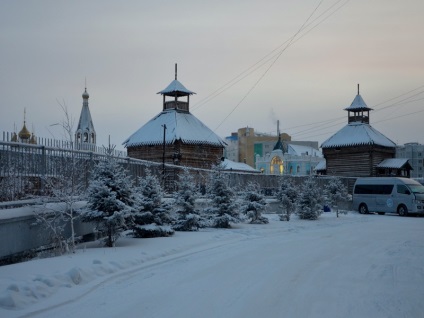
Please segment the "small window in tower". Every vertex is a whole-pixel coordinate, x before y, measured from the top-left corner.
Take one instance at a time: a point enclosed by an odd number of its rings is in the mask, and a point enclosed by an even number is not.
[[[84,142],[87,142],[88,140],[88,134],[86,133],[84,133]]]

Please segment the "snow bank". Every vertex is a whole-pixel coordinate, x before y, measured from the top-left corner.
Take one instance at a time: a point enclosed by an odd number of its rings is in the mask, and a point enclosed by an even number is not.
[[[275,214],[267,215],[271,223],[263,225],[237,224],[231,229],[203,229],[198,232],[177,232],[170,238],[138,239],[127,237],[117,240],[117,248],[102,248],[95,242],[80,246],[75,254],[0,267],[0,317],[34,316],[47,317],[115,317],[121,315],[151,317],[259,317],[423,317],[424,305],[421,298],[424,292],[424,245],[422,234],[424,218],[370,215],[361,215],[353,212],[336,218],[335,213],[323,213],[317,221],[299,220],[295,215],[290,222],[281,222]]]

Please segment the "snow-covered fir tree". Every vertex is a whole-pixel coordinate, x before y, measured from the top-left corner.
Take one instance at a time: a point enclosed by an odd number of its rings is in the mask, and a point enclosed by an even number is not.
[[[213,227],[220,228],[231,228],[230,222],[236,223],[240,221],[240,219],[234,193],[227,184],[227,178],[220,170],[214,170],[210,175],[208,187],[208,196],[211,201],[211,207],[204,210],[210,217]]]
[[[240,209],[241,213],[245,214],[250,220],[250,224],[265,224],[269,223],[268,218],[262,216],[262,212],[264,212],[266,208],[267,203],[266,203],[264,195],[261,193],[259,184],[254,182],[249,182],[246,187],[246,190],[242,194],[242,199]]]
[[[296,205],[296,212],[300,219],[304,219],[315,220],[320,216],[323,210],[323,205],[322,207],[323,200],[323,196],[321,190],[318,185],[315,179],[311,176],[306,179],[302,184],[301,189]]]
[[[153,175],[149,169],[146,169],[146,177],[139,177],[139,185],[136,189],[137,207],[133,217],[132,227],[135,237],[144,238],[169,236],[174,234],[174,231],[170,225],[173,221],[170,212],[171,207],[161,201],[164,195],[164,194],[159,181],[157,177]]]
[[[280,215],[280,221],[289,221],[291,214],[295,212],[296,206],[296,201],[299,195],[299,191],[292,181],[292,180],[284,176],[281,180],[278,193],[277,194],[277,198],[281,204],[282,212]]]
[[[194,181],[194,178],[186,167],[183,171],[179,176],[177,184],[177,188],[178,190],[174,192],[175,205],[175,211],[177,215],[177,219],[173,225],[173,229],[179,231],[197,231],[200,227],[204,227],[204,222],[198,211],[195,206],[195,202],[199,195],[197,190],[198,188]]]
[[[130,178],[112,155],[114,147],[109,147],[106,151],[107,155],[104,161],[100,161],[95,167],[93,173],[87,192],[88,197],[87,208],[82,215],[83,221],[96,223],[96,229],[100,231],[105,232],[107,236],[105,240],[106,246],[113,247],[121,232],[126,229],[126,225],[130,218],[135,204],[133,190],[133,183]]]
[[[325,200],[326,198],[326,203],[336,210],[336,214],[338,218],[339,215],[339,205],[344,202],[347,202],[349,199],[347,188],[342,182],[340,178],[334,177],[333,176],[325,186],[324,189]]]

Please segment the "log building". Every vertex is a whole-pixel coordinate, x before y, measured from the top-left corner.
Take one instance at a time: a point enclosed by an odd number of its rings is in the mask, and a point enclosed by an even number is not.
[[[195,93],[184,87],[177,79],[177,66],[175,66],[175,79],[163,90],[157,93],[163,95],[163,108],[161,112],[149,121],[123,142],[125,146],[129,157],[168,164],[181,165],[191,167],[208,169],[220,162],[223,155],[223,151],[226,144],[224,141],[198,119],[190,113],[189,102],[190,96]]]
[[[341,129],[325,141],[321,146],[326,163],[325,174],[330,175],[353,177],[368,177],[380,175],[377,166],[386,159],[390,159],[395,157],[396,144],[371,126],[369,114],[372,109],[368,107],[359,93],[359,84],[358,86],[358,93],[350,106],[344,109],[348,112],[348,124]]]

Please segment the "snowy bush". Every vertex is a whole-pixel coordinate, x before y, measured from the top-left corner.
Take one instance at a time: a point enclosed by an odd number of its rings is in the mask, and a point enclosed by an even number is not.
[[[162,203],[163,193],[160,183],[157,177],[151,174],[150,170],[146,169],[146,177],[139,177],[139,185],[136,189],[135,193],[136,203],[136,210],[132,215],[132,223],[131,227],[135,237],[144,238],[169,236],[175,233],[174,232],[170,225],[173,220],[170,214],[170,208],[166,203]]]
[[[90,182],[87,192],[88,197],[87,208],[82,215],[82,220],[86,222],[93,222],[97,224],[96,229],[101,232],[105,232],[107,236],[106,240],[106,246],[113,247],[121,232],[126,229],[126,222],[130,219],[135,203],[132,189],[133,185],[131,179],[127,175],[122,167],[121,168],[112,156],[113,148],[109,147],[107,150],[106,160],[98,163],[94,169],[92,179]]]
[[[326,203],[334,209],[336,209],[337,217],[339,216],[339,205],[344,202],[348,202],[349,198],[348,192],[346,186],[341,182],[340,178],[334,177],[332,177],[329,182],[325,185],[324,189],[324,193],[326,201]]]
[[[289,221],[292,213],[295,212],[296,206],[296,201],[298,197],[298,189],[289,178],[283,177],[280,185],[279,190],[277,194],[277,198],[281,203],[282,212],[280,216],[280,221]]]
[[[205,209],[205,211],[209,216],[213,227],[220,228],[231,228],[230,222],[236,223],[240,221],[239,214],[237,210],[237,205],[235,202],[235,196],[232,190],[228,186],[226,177],[220,170],[216,170],[211,173],[208,186],[208,196],[211,201],[211,207]]]
[[[321,215],[322,211],[323,196],[319,188],[315,179],[311,176],[306,179],[302,185],[301,189],[296,205],[296,212],[300,219],[304,219],[315,220]]]
[[[242,200],[240,208],[241,213],[245,214],[250,220],[250,224],[265,224],[269,223],[269,220],[261,215],[262,212],[265,211],[267,203],[266,202],[263,194],[261,194],[259,184],[253,182],[249,182],[246,188],[245,192],[242,192]]]
[[[178,190],[174,193],[175,204],[175,211],[177,215],[177,219],[173,225],[173,229],[179,231],[197,231],[201,227],[203,227],[203,223],[199,214],[199,212],[195,207],[195,202],[198,197],[197,187],[192,176],[186,167],[179,176],[177,187]]]

